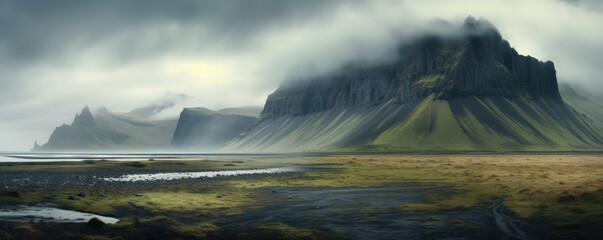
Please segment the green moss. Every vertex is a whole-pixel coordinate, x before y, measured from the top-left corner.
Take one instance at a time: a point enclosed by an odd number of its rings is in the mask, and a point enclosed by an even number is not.
[[[162,191],[152,191],[142,192],[143,196],[139,198],[133,194],[119,194],[103,197],[97,196],[93,197],[77,198],[77,200],[67,200],[67,194],[51,197],[53,202],[66,207],[87,212],[91,212],[108,215],[116,215],[119,211],[126,210],[134,210],[137,208],[145,209],[155,213],[176,212],[203,212],[207,214],[215,214],[214,212],[219,210],[220,214],[238,214],[244,206],[252,204],[254,202],[249,200],[249,191],[239,190],[237,191],[226,191],[222,193],[193,193],[181,191],[168,192]]]
[[[162,216],[155,216],[157,217],[134,219],[128,218],[122,220],[116,224],[108,227],[116,230],[129,229],[153,229],[156,231],[168,234],[173,238],[179,239],[183,238],[187,239],[191,238],[196,239],[206,238],[208,234],[220,231],[221,229],[211,222],[207,222],[188,224],[183,223],[173,218]]]
[[[451,82],[446,80],[444,75],[439,74],[437,75],[427,75],[422,77],[415,82],[416,85],[425,88],[442,88],[447,86],[447,85]]]
[[[284,187],[305,188],[328,187],[340,188],[377,187],[391,185],[418,184],[428,186],[441,186],[447,190],[434,192],[417,201],[400,206],[400,211],[437,211],[445,209],[470,208],[480,204],[489,204],[501,196],[505,197],[504,205],[522,217],[544,216],[560,223],[584,224],[594,219],[600,219],[603,208],[603,186],[599,180],[602,163],[599,155],[500,155],[353,155],[315,156],[264,160],[254,159],[259,165],[282,164],[286,160],[286,164],[309,165],[305,172],[237,178],[221,178],[187,184],[165,184],[148,186],[143,190],[127,187],[103,196],[92,193],[75,201],[66,199],[73,191],[52,192],[48,191],[6,192],[0,201],[24,203],[52,202],[68,208],[108,215],[118,215],[125,212],[128,217],[140,210],[151,215],[182,215],[189,216],[202,215],[209,216],[239,214],[245,209],[260,207],[261,199],[267,197],[257,188],[270,187]],[[304,229],[279,224],[269,227],[273,230],[299,236],[314,236],[312,229]],[[186,235],[199,236],[212,226],[181,225],[173,230]],[[130,226],[137,222],[127,218],[116,224],[116,228]],[[371,214],[373,209],[358,209],[360,213]],[[138,221],[149,225],[153,222],[147,219]],[[133,196],[140,191],[144,197]],[[167,221],[167,226],[179,223]],[[202,164],[190,162],[188,166]],[[318,165],[321,171],[313,170]]]
[[[360,213],[365,214],[373,214],[375,213],[375,209],[369,208],[368,209],[364,209],[360,210]]]
[[[202,223],[198,224],[190,225],[181,224],[173,226],[173,230],[181,235],[185,236],[189,236],[197,238],[204,238],[210,233],[217,232],[221,229],[220,228],[214,224],[210,223]]]
[[[280,223],[271,223],[269,224],[264,224],[257,227],[257,229],[268,231],[273,231],[278,233],[279,239],[288,240],[288,239],[295,240],[306,239],[310,240],[315,239],[344,239],[335,235],[326,233],[313,229],[297,227]]]

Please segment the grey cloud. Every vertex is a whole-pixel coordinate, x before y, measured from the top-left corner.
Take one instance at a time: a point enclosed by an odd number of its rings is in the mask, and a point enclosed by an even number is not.
[[[170,1],[153,0],[141,1],[111,1],[69,0],[47,1],[0,1],[0,45],[5,57],[13,61],[28,62],[60,56],[70,57],[98,44],[108,44],[115,56],[110,60],[125,61],[138,57],[148,57],[153,54],[160,54],[182,47],[194,47],[198,49],[223,41],[230,42],[228,48],[245,45],[248,40],[263,29],[277,27],[286,27],[288,24],[318,17],[341,5],[341,1],[326,1],[266,0],[256,1],[236,0],[214,1],[207,0],[197,1],[192,0]]]
[[[600,46],[603,34],[598,28],[602,23],[601,1],[589,0],[562,1],[558,0],[511,0],[487,1],[475,0],[375,1],[269,0],[166,1],[156,0],[134,1],[110,0],[58,0],[54,1],[0,0],[0,123],[0,150],[28,149],[35,139],[45,141],[54,127],[72,120],[74,114],[87,104],[94,108],[104,105],[113,110],[129,110],[152,102],[164,92],[170,91],[197,97],[208,107],[215,108],[262,104],[266,96],[278,86],[282,80],[329,72],[351,61],[380,62],[392,57],[392,52],[400,42],[409,41],[427,31],[442,31],[432,27],[431,19],[440,18],[459,25],[467,15],[489,19],[520,53],[555,62],[561,81],[585,83],[590,89],[601,89],[603,53]]]
[[[599,11],[599,12],[603,11],[603,1],[597,0],[560,0],[569,4],[570,4],[588,9],[589,10],[595,11]]]

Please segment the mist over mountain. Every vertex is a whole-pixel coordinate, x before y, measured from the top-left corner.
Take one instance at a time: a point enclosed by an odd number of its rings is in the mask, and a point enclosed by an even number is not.
[[[34,151],[115,151],[138,150],[168,150],[171,146],[171,139],[177,124],[179,113],[186,107],[198,106],[202,103],[195,98],[181,94],[166,93],[157,100],[145,106],[125,112],[114,112],[104,107],[100,107],[93,114],[88,106],[84,107],[76,116],[70,125],[64,124],[53,131],[47,143],[38,146],[38,140],[34,145]]]
[[[562,84],[560,86],[560,92],[562,97],[564,101],[570,106],[585,117],[587,117],[590,122],[599,127],[599,129],[603,129],[603,93],[596,94],[589,90],[585,89],[581,86],[578,85]]]
[[[193,151],[248,151],[252,152],[311,151],[552,151],[597,150],[603,146],[603,109],[598,96],[575,91],[572,87],[563,86],[560,94],[554,63],[519,54],[501,34],[493,24],[484,19],[476,19],[470,16],[460,26],[445,22],[439,23],[447,30],[426,34],[412,42],[402,41],[397,49],[393,60],[372,63],[352,62],[330,73],[286,80],[276,91],[269,95],[263,109],[251,107],[214,110],[197,107],[203,105],[196,99],[181,94],[168,94],[155,103],[123,113],[114,113],[102,108],[97,114],[92,114],[87,107],[77,114],[72,124],[57,127],[46,144],[38,146],[36,141],[36,150],[151,149],[167,149]]]
[[[413,43],[400,46],[398,60],[392,63],[370,66],[348,66],[330,75],[299,81],[287,81],[267,98],[260,123],[227,148],[235,150],[264,151],[337,150],[387,150],[558,150],[599,149],[603,143],[599,129],[590,121],[563,102],[558,90],[555,66],[552,62],[542,62],[532,57],[519,55],[488,20],[468,17],[459,29],[459,37],[428,35]]]
[[[144,107],[137,108],[127,112],[113,112],[103,107],[92,113],[87,105],[75,117],[71,125],[64,124],[56,128],[51,135],[47,143],[40,145],[35,141],[33,151],[129,151],[170,151],[174,150],[213,151],[223,147],[257,122],[260,113],[262,109],[257,107],[228,108],[214,111],[206,108],[194,107],[201,104],[199,100],[182,94],[165,94],[162,98]]]
[[[61,151],[116,151],[139,150],[165,150],[169,148],[171,139],[177,123],[177,118],[165,119],[158,120],[147,117],[142,117],[136,114],[128,113],[118,113],[112,112],[105,108],[100,108],[93,115],[87,106],[81,112],[75,116],[74,120],[70,125],[64,124],[56,128],[51,135],[47,143],[37,146],[37,140],[33,150],[46,152]]]
[[[176,130],[172,139],[172,146],[180,150],[200,151],[217,150],[227,145],[245,131],[253,126],[258,120],[259,115],[262,109],[258,107],[246,107],[244,108],[232,108],[213,111],[206,108],[185,108],[181,113]]]

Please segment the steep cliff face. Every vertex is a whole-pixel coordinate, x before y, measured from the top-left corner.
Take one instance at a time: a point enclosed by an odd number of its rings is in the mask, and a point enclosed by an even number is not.
[[[456,37],[428,36],[414,43],[399,47],[399,59],[391,63],[372,66],[348,66],[330,75],[295,82],[287,81],[268,97],[259,122],[226,148],[237,151],[430,151],[505,151],[594,150],[603,148],[603,136],[595,122],[564,103],[559,93],[554,64],[550,62],[542,62],[532,57],[519,55],[489,22],[469,17],[459,30],[460,34]]]
[[[603,139],[591,123],[560,101],[542,99],[532,100],[528,99],[481,96],[457,97],[446,100],[439,99],[433,94],[423,100],[399,104],[390,102],[372,108],[356,109],[334,109],[300,115],[284,115],[279,117],[262,119],[257,126],[246,132],[243,137],[229,145],[228,148],[236,151],[266,151],[270,152],[289,151],[297,152],[302,151],[508,151],[546,151],[595,150],[603,147]]]
[[[335,108],[342,109],[360,109],[379,105],[391,101],[398,103],[405,103],[420,100],[434,93],[439,100],[473,95],[515,98],[545,98],[560,101],[555,70],[552,62],[541,62],[532,57],[519,55],[501,36],[496,28],[486,20],[469,17],[459,31],[462,37],[450,37],[428,36],[413,44],[399,47],[399,60],[389,64],[365,67],[349,66],[331,75],[294,82],[287,82],[268,97],[261,117],[274,117],[291,114],[296,115],[322,111]]]
[[[216,150],[226,145],[257,122],[260,108],[233,108],[214,111],[204,108],[185,108],[182,112],[172,139],[172,146],[199,151],[200,150]]]
[[[88,106],[85,106],[80,113],[81,114],[76,114],[72,123],[71,126],[91,127],[95,125],[95,122],[91,112]]]

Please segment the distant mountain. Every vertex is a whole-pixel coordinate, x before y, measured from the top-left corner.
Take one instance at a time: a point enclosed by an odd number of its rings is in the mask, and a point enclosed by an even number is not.
[[[599,128],[599,129],[603,129],[603,93],[596,94],[586,90],[580,86],[566,84],[562,84],[560,87],[560,92],[562,97],[565,102],[591,122]]]
[[[112,112],[105,108],[101,108],[93,114],[87,106],[78,114],[70,125],[64,124],[54,130],[46,144],[38,145],[37,140],[34,144],[34,151],[126,151],[130,150],[141,151],[157,151],[190,149],[192,151],[213,151],[224,146],[256,123],[262,109],[258,107],[227,108],[215,111],[204,108],[190,108],[190,106],[199,105],[199,101],[186,95],[174,94],[166,94],[159,100],[145,107],[138,108],[128,112]]]
[[[231,108],[215,111],[204,108],[185,108],[181,114],[172,141],[172,146],[182,149],[197,150],[215,150],[225,146],[246,130],[254,125],[258,120],[259,115],[262,109],[258,107],[248,107],[244,108]]]
[[[564,103],[558,89],[555,67],[552,62],[542,62],[532,57],[519,55],[501,35],[493,25],[484,19],[477,20],[469,16],[462,27],[450,26],[458,29],[458,37],[427,36],[411,44],[400,46],[398,61],[374,66],[350,65],[330,75],[295,81],[286,81],[268,97],[259,122],[225,149],[239,151],[375,151],[410,150],[427,151],[460,150],[464,151],[569,150],[600,150],[603,145],[603,138],[595,122]]]
[[[177,123],[177,118],[156,120],[147,118],[143,118],[129,113],[115,113],[103,108],[100,109],[93,115],[87,106],[80,113],[76,115],[71,125],[64,125],[57,127],[51,135],[47,143],[40,146],[34,146],[34,151],[97,151],[120,150],[164,150],[169,148],[171,139]]]
[[[80,113],[76,115],[73,122],[69,125],[64,124],[54,130],[46,144],[38,145],[37,140],[34,144],[34,151],[108,151],[131,150],[150,150],[157,151],[170,149],[172,137],[176,127],[179,115],[183,108],[202,105],[200,100],[181,94],[166,93],[157,100],[143,107],[137,108],[128,112],[113,112],[103,107],[92,113],[87,106]]]

